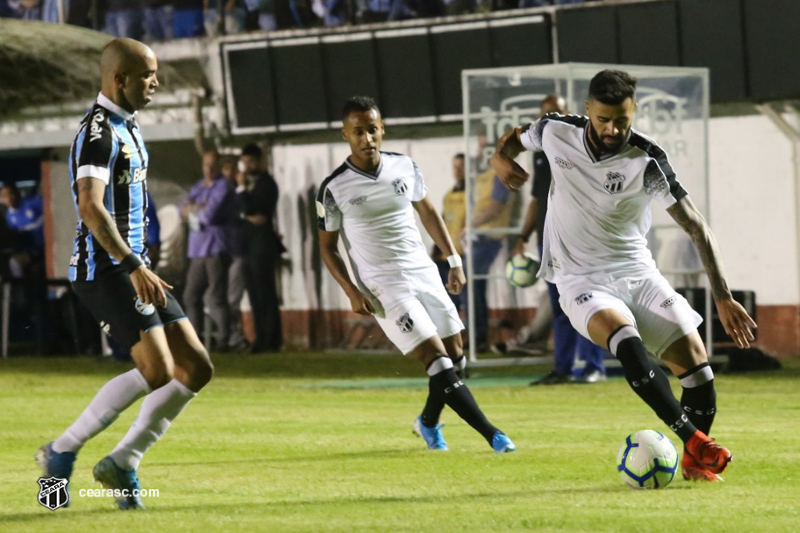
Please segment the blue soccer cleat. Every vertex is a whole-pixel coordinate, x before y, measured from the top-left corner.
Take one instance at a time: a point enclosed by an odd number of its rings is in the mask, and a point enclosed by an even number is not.
[[[120,491],[120,496],[114,495],[115,501],[119,508],[125,510],[145,508],[139,495],[140,487],[138,479],[136,475],[136,470],[132,470],[126,471],[117,466],[111,458],[107,456],[103,459],[94,467],[93,472],[94,480],[100,482],[104,488]]]
[[[508,453],[516,451],[516,447],[514,443],[502,432],[499,431],[494,434],[492,441],[492,447],[496,453]]]
[[[414,420],[413,427],[413,433],[423,438],[427,445],[428,449],[447,451],[448,448],[440,429],[445,426],[442,424],[438,424],[434,427],[430,428],[424,425],[421,420],[421,415]]]
[[[66,452],[58,453],[53,450],[52,446],[52,442],[40,447],[34,457],[36,461],[42,469],[42,477],[53,477],[69,480],[72,474],[74,463],[76,459],[76,453],[72,452]],[[69,499],[64,506],[67,507],[70,505]],[[69,487],[68,483],[66,489],[69,494]]]

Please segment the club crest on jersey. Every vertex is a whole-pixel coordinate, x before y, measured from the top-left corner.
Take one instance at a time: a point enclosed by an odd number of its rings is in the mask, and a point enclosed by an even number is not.
[[[392,182],[396,195],[404,195],[407,191],[407,186],[403,178],[398,178]]]
[[[409,313],[405,313],[396,321],[396,325],[399,327],[400,331],[404,333],[408,333],[412,331],[414,323],[412,319],[410,318]]]
[[[606,175],[606,180],[604,184],[604,188],[611,194],[614,194],[621,191],[623,183],[626,179],[621,173],[609,171]]]

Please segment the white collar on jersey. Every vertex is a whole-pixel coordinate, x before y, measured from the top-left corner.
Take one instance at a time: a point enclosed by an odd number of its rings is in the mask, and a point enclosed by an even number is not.
[[[112,101],[101,92],[97,96],[97,103],[101,106],[118,115],[126,121],[130,120],[134,118],[136,114],[136,111],[132,114],[119,106]]]
[[[349,156],[346,158],[345,163],[351,170],[357,173],[373,180],[377,180],[382,170],[383,166],[384,155],[385,154],[381,153],[381,158],[378,167],[375,169],[374,174],[360,169],[353,164],[352,163]]]

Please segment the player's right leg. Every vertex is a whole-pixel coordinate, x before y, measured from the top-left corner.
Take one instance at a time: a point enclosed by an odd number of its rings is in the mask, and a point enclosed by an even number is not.
[[[411,351],[410,355],[424,364],[429,378],[429,395],[434,401],[438,401],[447,405],[472,427],[482,435],[497,453],[513,452],[516,448],[512,441],[501,431],[490,423],[478,405],[467,386],[456,373],[452,360],[444,354],[445,350],[444,345],[437,335],[425,341]]]
[[[606,347],[621,363],[625,377],[632,389],[654,410],[658,417],[678,435],[684,443],[688,442],[697,430],[683,412],[679,403],[672,392],[666,374],[649,355],[638,331],[629,318],[616,309],[606,308],[594,312],[589,320],[587,329],[590,337],[594,343]]]

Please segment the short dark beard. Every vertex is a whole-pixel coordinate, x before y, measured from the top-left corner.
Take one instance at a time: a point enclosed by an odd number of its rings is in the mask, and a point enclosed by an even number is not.
[[[619,151],[623,143],[612,149],[607,147],[595,130],[591,121],[588,122],[588,135],[591,146],[598,157]]]

